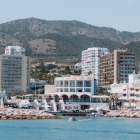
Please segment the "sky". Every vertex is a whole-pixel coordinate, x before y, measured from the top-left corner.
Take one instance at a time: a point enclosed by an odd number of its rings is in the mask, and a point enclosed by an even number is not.
[[[104,27],[110,27],[121,31],[125,31],[136,32],[140,31],[140,0],[0,0],[0,24],[3,23],[18,19],[30,18],[31,17],[47,20],[75,20],[87,23],[95,26]]]

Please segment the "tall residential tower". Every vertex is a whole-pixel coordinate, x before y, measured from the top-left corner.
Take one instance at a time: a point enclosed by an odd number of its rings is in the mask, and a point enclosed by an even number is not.
[[[5,54],[1,55],[0,56],[0,90],[5,90],[5,91],[6,94],[10,94],[15,91],[20,90],[26,91],[30,89],[30,58],[26,56],[25,55],[25,49],[20,46],[7,46],[5,50]]]
[[[119,82],[123,82],[125,80],[127,83],[128,79],[128,74],[132,74],[135,70],[136,73],[138,73],[138,54],[134,52],[127,52],[127,50],[114,50],[114,52],[103,55],[100,58],[100,86],[107,86],[114,82],[115,81]]]
[[[86,50],[82,51],[82,75],[88,75],[88,72],[93,72],[91,73],[95,76],[94,77],[97,81],[97,86],[99,81],[100,64],[100,55],[102,55],[108,52],[108,49],[107,48],[93,47],[94,48],[89,48]]]

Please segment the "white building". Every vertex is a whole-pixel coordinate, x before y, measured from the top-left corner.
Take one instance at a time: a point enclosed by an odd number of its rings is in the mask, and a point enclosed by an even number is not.
[[[82,75],[88,75],[88,71],[89,72],[91,71],[94,76],[94,77],[97,81],[97,85],[98,85],[99,79],[100,75],[99,77],[100,67],[100,55],[102,55],[108,52],[108,49],[106,48],[92,47],[94,48],[89,48],[86,50],[82,51]]]
[[[26,91],[30,89],[30,58],[26,56],[25,57],[25,52],[24,48],[23,48],[19,46],[7,46],[5,50],[5,54],[1,55],[0,56],[0,90],[4,90],[6,94],[10,94],[16,90],[22,90],[26,92]]]
[[[5,54],[8,55],[25,55],[25,49],[20,46],[7,46],[5,50]]]
[[[82,67],[82,63],[77,63],[73,66],[76,68],[81,68]]]
[[[133,102],[138,101],[140,101],[140,75],[138,75],[134,73],[133,73],[129,75],[129,81],[127,84],[125,81],[122,83],[117,84],[115,80],[114,83],[110,85],[110,90],[107,91],[114,94],[117,93],[119,95],[119,99],[124,101],[129,102],[127,101],[131,102],[129,105],[131,105],[131,104],[132,103],[134,105],[132,102]],[[126,104],[128,105],[127,103]]]
[[[108,105],[109,97],[107,96],[97,96],[96,93],[96,79],[94,79],[93,75],[86,76],[82,76],[66,75],[64,76],[55,78],[55,85],[45,85],[45,93],[49,98],[48,97],[48,102],[50,102],[54,112],[62,109],[66,109],[67,106],[71,105],[72,107],[73,108],[83,110],[91,108],[95,108],[96,109],[98,107],[104,108],[108,108],[107,103]]]

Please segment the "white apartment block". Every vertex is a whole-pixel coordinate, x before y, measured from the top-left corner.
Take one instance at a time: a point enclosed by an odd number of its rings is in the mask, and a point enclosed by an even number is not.
[[[10,55],[25,55],[25,49],[20,46],[7,46],[5,50],[5,54]]]
[[[7,46],[5,50],[5,54],[1,55],[0,56],[0,90],[5,91],[6,94],[10,94],[16,90],[22,90],[26,92],[26,91],[30,89],[30,58],[26,56],[25,55],[25,51],[22,47],[18,46]]]
[[[97,81],[97,85],[98,85],[99,79],[100,75],[99,77],[100,67],[100,55],[106,54],[108,51],[108,49],[107,48],[93,47],[94,48],[89,48],[86,50],[82,51],[82,75],[88,75],[88,71],[89,72],[91,71],[94,77]]]

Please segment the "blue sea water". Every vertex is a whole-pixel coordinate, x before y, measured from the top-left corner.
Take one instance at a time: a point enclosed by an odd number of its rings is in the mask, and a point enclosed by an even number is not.
[[[71,122],[67,120],[71,117],[63,117],[63,119],[59,119],[33,120],[0,120],[0,140],[140,140],[140,119],[119,118],[98,117],[91,117],[93,118],[87,117],[75,117],[79,120],[78,121]]]

